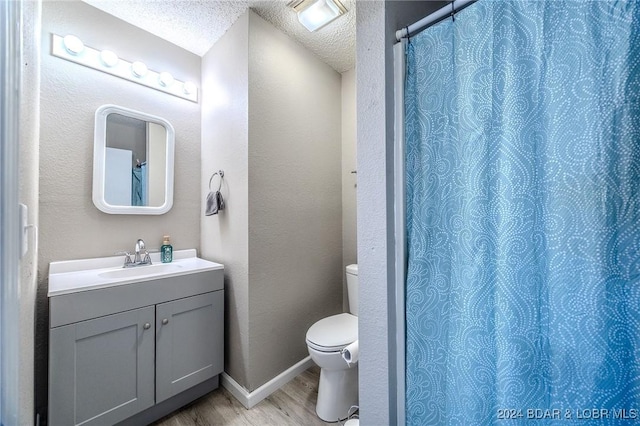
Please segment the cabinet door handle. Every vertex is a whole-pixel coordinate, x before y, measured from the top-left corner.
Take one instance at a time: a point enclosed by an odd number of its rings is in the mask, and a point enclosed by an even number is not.
[[[162,320],[162,324],[164,325],[168,324],[169,320],[166,318]]]
[[[145,323],[143,326],[144,329],[146,330],[150,328],[151,327],[150,323]]]

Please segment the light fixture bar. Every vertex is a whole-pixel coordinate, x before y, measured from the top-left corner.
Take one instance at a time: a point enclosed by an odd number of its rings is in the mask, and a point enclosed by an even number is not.
[[[106,50],[102,51],[86,46],[75,36],[62,37],[52,33],[52,43],[51,54],[57,57],[133,82],[197,103],[198,99],[198,90],[194,83],[177,80],[167,72],[158,72],[148,69],[144,63],[137,61],[132,63],[118,57],[114,52]]]

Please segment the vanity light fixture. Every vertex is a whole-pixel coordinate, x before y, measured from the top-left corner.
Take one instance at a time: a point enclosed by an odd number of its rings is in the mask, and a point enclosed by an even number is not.
[[[127,80],[197,103],[198,99],[198,90],[194,83],[178,81],[168,72],[158,72],[148,69],[144,63],[139,61],[130,62],[120,58],[111,50],[98,50],[85,45],[78,37],[71,35],[63,37],[52,34],[52,40],[51,55]]]
[[[318,30],[347,12],[347,9],[341,4],[339,0],[294,0],[287,4],[296,11],[299,22],[311,32]]]

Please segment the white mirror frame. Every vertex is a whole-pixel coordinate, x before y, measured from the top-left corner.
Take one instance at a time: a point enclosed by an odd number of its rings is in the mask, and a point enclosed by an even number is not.
[[[174,157],[175,132],[173,126],[167,121],[162,118],[123,107],[109,104],[100,107],[96,110],[95,117],[94,143],[93,178],[93,191],[92,196],[94,205],[100,210],[106,213],[113,214],[158,215],[168,212],[171,208],[173,203]],[[106,129],[107,117],[113,113],[120,114],[128,117],[158,124],[164,126],[166,130],[166,158],[165,203],[159,206],[121,206],[109,204],[105,201],[105,171],[106,149]]]

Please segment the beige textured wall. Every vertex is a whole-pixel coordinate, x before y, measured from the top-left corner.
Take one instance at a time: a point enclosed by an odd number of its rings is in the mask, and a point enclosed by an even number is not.
[[[342,237],[343,259],[343,271],[347,265],[357,263],[357,216],[356,212],[357,188],[357,175],[351,171],[357,171],[356,156],[356,71],[352,69],[342,74],[342,201]],[[343,272],[343,307],[344,311],[349,311],[346,281],[346,276]]]
[[[307,329],[317,320],[342,311],[341,150],[341,75],[251,11],[249,18],[249,281],[250,294],[249,339],[250,359],[249,389],[255,389],[308,355],[305,339]]]
[[[209,176],[220,168],[225,170],[224,194],[228,203],[227,210],[218,215],[202,219],[202,246],[204,257],[225,263],[225,274],[227,335],[226,372],[241,385],[252,391],[307,356],[305,337],[308,327],[318,319],[342,311],[341,169],[341,76],[252,12],[246,12],[203,59],[203,85],[206,91],[203,104],[202,195],[207,195]]]
[[[51,56],[49,50],[51,33],[78,35],[87,45],[98,48],[110,48],[124,58],[144,60],[151,69],[169,71],[178,79],[200,82],[200,58],[154,36],[81,2],[46,2],[43,6],[42,90],[41,97],[42,114],[40,148],[41,162],[40,191],[41,219],[40,270],[44,277],[50,261],[110,255],[117,250],[132,249],[137,238],[144,238],[150,247],[160,246],[163,233],[171,235],[174,249],[199,247],[200,105]],[[175,128],[175,149],[174,206],[168,214],[156,216],[126,215],[111,215],[100,212],[91,201],[94,114],[97,108],[108,102],[160,116],[168,120]]]
[[[110,49],[126,60],[143,60],[150,69],[170,72],[179,80],[191,80],[199,86],[201,58],[79,1],[45,1],[43,5],[40,150],[40,228],[38,317],[36,352],[39,359],[37,386],[40,409],[46,400],[47,284],[48,264],[52,261],[112,255],[115,251],[132,250],[137,238],[143,238],[149,247],[160,247],[163,233],[170,235],[175,249],[200,247],[200,105],[91,69],[51,56],[49,52],[51,33],[76,35],[89,46],[100,49]],[[94,112],[100,106],[108,102],[163,117],[175,127],[175,168],[173,208],[166,215],[152,216],[111,215],[99,211],[91,202]]]
[[[236,22],[202,59],[202,155],[201,198],[203,202],[209,190],[208,185],[211,175],[221,169],[225,172],[223,191],[227,208],[217,215],[201,217],[201,245],[203,258],[225,264],[225,371],[240,384],[247,387],[247,378],[249,350],[248,320],[249,314],[248,261],[248,57],[248,14],[243,14]],[[214,177],[212,187],[215,192],[219,182],[218,177]]]

